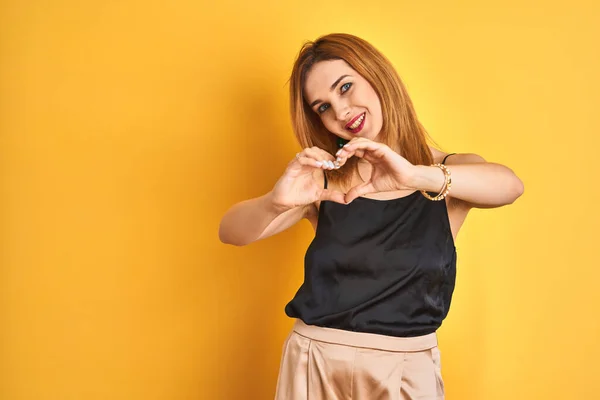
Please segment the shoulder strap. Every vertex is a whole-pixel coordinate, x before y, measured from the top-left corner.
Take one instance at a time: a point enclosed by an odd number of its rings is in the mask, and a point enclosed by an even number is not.
[[[445,164],[445,163],[446,160],[449,156],[454,155],[458,153],[451,153],[447,155],[446,155],[441,164]]]

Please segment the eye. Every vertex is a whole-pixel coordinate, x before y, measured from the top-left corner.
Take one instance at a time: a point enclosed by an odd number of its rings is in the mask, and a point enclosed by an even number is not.
[[[348,82],[341,86],[341,94],[343,94],[349,90],[352,86],[353,84],[350,82]],[[317,112],[320,114],[324,112],[329,108],[329,104],[325,103],[323,103],[319,108],[318,106]]]

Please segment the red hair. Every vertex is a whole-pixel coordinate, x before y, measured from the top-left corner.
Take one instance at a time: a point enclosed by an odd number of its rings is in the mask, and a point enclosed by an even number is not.
[[[378,96],[381,103],[383,124],[377,140],[387,145],[414,165],[431,165],[433,158],[427,143],[428,134],[418,119],[406,89],[394,67],[386,57],[367,41],[349,34],[336,33],[319,37],[316,41],[304,43],[295,61],[290,78],[290,109],[292,126],[297,139],[303,148],[316,146],[334,154],[337,150],[337,136],[327,130],[316,113],[312,111],[304,97],[304,87],[307,75],[313,65],[321,61],[342,60],[369,82]],[[331,182],[348,184],[352,175],[346,172],[356,169],[357,159],[352,157],[341,169],[328,171]]]

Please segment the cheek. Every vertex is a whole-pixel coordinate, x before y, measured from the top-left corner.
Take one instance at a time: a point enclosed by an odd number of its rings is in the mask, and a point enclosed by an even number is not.
[[[382,111],[381,104],[377,95],[374,91],[370,98],[370,102],[372,110],[376,117],[381,118],[382,116]]]
[[[361,93],[356,93],[356,98],[352,99],[355,101],[361,101],[371,112],[375,116],[381,115],[381,106],[377,95],[373,89],[369,88]]]
[[[321,120],[326,129],[330,132],[335,133],[339,127],[335,120],[328,115],[321,118]]]
[[[335,127],[335,125],[331,119],[324,117],[322,121],[327,130],[331,132],[334,131]]]

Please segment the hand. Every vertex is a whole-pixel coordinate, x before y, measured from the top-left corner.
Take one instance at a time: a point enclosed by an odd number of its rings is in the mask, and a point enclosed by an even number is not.
[[[358,197],[370,193],[410,189],[409,183],[415,171],[415,166],[398,154],[385,144],[373,141],[363,138],[354,138],[335,154],[340,165],[344,165],[349,158],[354,156],[362,158],[369,162],[372,167],[370,179],[363,183],[354,187],[346,194],[345,199],[346,203],[349,203]]]
[[[323,175],[317,172],[318,169],[325,170],[330,170],[338,167],[335,163],[335,157],[324,150],[317,147],[307,148],[297,154],[295,158],[290,161],[284,173],[277,182],[272,191],[272,196],[274,204],[278,207],[285,210],[301,206],[307,205],[320,200],[326,200],[333,201],[345,204],[344,194],[338,191],[324,189]]]

